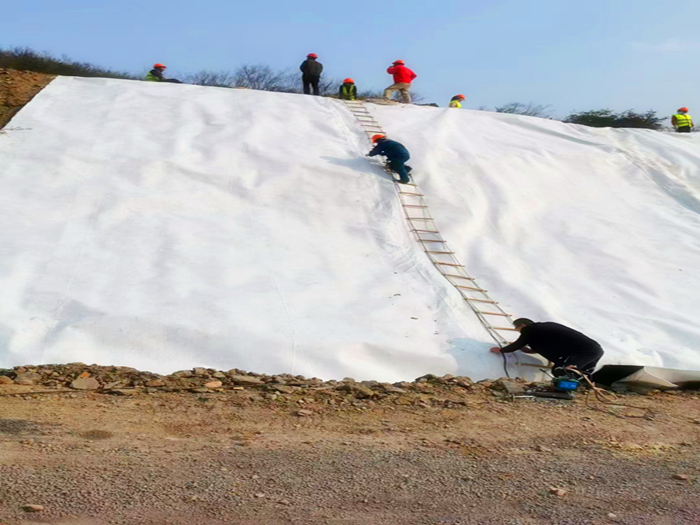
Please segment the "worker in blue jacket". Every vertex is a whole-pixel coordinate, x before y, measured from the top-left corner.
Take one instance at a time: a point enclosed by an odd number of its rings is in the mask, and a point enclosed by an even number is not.
[[[388,167],[392,172],[396,172],[400,178],[398,182],[404,184],[410,183],[408,175],[413,168],[404,164],[410,159],[410,155],[407,149],[400,143],[396,141],[387,139],[385,135],[373,135],[372,142],[377,145],[369,152],[368,156],[372,156],[381,155],[387,158]]]

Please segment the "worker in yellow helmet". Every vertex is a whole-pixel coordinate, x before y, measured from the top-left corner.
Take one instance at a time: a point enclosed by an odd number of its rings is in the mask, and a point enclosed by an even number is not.
[[[465,98],[465,96],[461,94],[459,94],[451,98],[449,105],[450,108],[461,108],[461,102],[463,102]]]
[[[688,107],[683,107],[678,109],[677,113],[672,116],[672,123],[677,133],[690,133],[693,127],[692,117],[686,113],[688,113]]]

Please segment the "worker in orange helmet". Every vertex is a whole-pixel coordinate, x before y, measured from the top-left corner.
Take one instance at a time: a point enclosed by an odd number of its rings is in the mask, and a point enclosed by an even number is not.
[[[693,127],[692,117],[686,113],[688,113],[688,107],[683,107],[678,109],[677,113],[672,116],[672,123],[677,133],[690,133]]]
[[[160,63],[156,63],[146,76],[145,79],[147,81],[157,82],[176,83],[183,83],[176,79],[166,79],[163,74],[164,70],[168,67]]]
[[[465,96],[461,94],[459,94],[451,98],[449,105],[450,108],[461,108],[461,102],[465,100]]]
[[[417,76],[413,71],[406,67],[403,60],[398,60],[393,62],[392,66],[387,69],[387,73],[393,75],[394,84],[385,89],[384,94],[384,99],[390,99],[394,91],[398,90],[401,94],[405,103],[412,103],[410,92],[411,83]]]
[[[300,67],[302,74],[303,94],[311,94],[311,90],[313,89],[313,95],[320,95],[319,86],[320,77],[323,70],[323,65],[317,61],[318,55],[314,53],[310,53]]]
[[[377,134],[370,138],[375,145],[367,155],[371,157],[378,155],[385,156],[387,161],[387,169],[392,172],[398,174],[400,178],[397,182],[404,184],[410,183],[409,174],[413,169],[405,164],[410,158],[410,154],[404,145],[394,140],[389,140],[385,135]]]
[[[357,89],[353,79],[351,78],[345,78],[339,89],[339,98],[342,100],[356,100],[357,96]]]

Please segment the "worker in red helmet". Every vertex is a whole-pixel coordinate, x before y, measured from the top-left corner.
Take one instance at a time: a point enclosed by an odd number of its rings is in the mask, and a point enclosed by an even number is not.
[[[461,94],[459,94],[451,98],[449,105],[450,108],[461,108],[461,102],[465,100],[465,96]]]
[[[349,78],[345,78],[339,89],[339,98],[342,100],[356,100],[357,94],[357,89],[353,79]]]
[[[408,103],[412,103],[410,92],[411,83],[417,76],[414,72],[405,66],[404,61],[400,60],[396,60],[387,70],[387,73],[393,75],[394,84],[385,89],[384,94],[384,99],[390,99],[394,91],[399,91],[403,98],[404,102]]]
[[[677,113],[672,116],[672,123],[677,133],[690,133],[693,127],[692,117],[686,113],[688,113],[688,107],[682,107],[677,110]]]
[[[310,53],[300,67],[302,74],[303,94],[311,94],[311,89],[313,89],[313,95],[319,95],[319,83],[321,74],[323,70],[323,65],[317,61],[318,55],[314,53]]]
[[[156,63],[146,76],[145,79],[147,81],[157,82],[176,83],[183,83],[176,79],[166,79],[163,74],[164,70],[168,67],[160,63]]]

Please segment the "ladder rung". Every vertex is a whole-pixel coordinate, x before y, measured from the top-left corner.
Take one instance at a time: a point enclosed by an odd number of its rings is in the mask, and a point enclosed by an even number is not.
[[[456,252],[448,251],[429,251],[429,250],[425,252],[427,253],[434,254],[453,254]]]
[[[464,266],[460,264],[443,262],[433,261],[434,264],[439,265],[443,265],[455,267],[464,267]]]
[[[412,232],[425,233],[431,233],[438,234],[441,232],[437,231],[427,230],[423,230],[413,229]]]
[[[490,300],[486,300],[473,298],[469,298],[465,297],[464,300],[469,301],[480,302],[494,304],[498,304],[497,302]]]
[[[408,208],[428,208],[428,206],[422,205],[411,205],[403,204],[403,207]]]
[[[442,240],[433,240],[419,239],[415,239],[419,242],[432,243],[442,243],[446,244],[446,241]],[[415,231],[417,230],[413,230],[411,231]],[[434,232],[437,233],[439,232]]]
[[[459,278],[467,280],[474,281],[475,279],[470,277],[453,274],[442,274],[446,277]]]
[[[407,217],[408,220],[412,220],[429,221],[433,221],[434,219],[429,217],[427,218],[411,217]]]
[[[491,329],[500,330],[514,331],[518,331],[518,330],[514,328],[504,327],[498,327],[490,326]]]
[[[423,194],[408,192],[401,192],[400,190],[399,194],[414,196],[424,196]]]
[[[484,315],[488,315],[499,316],[510,317],[510,315],[505,313],[489,312],[484,311],[480,311],[478,312]]]
[[[488,291],[486,290],[474,287],[471,287],[459,285],[454,285],[458,288],[463,289],[465,289],[477,291],[484,293],[485,293]]]

